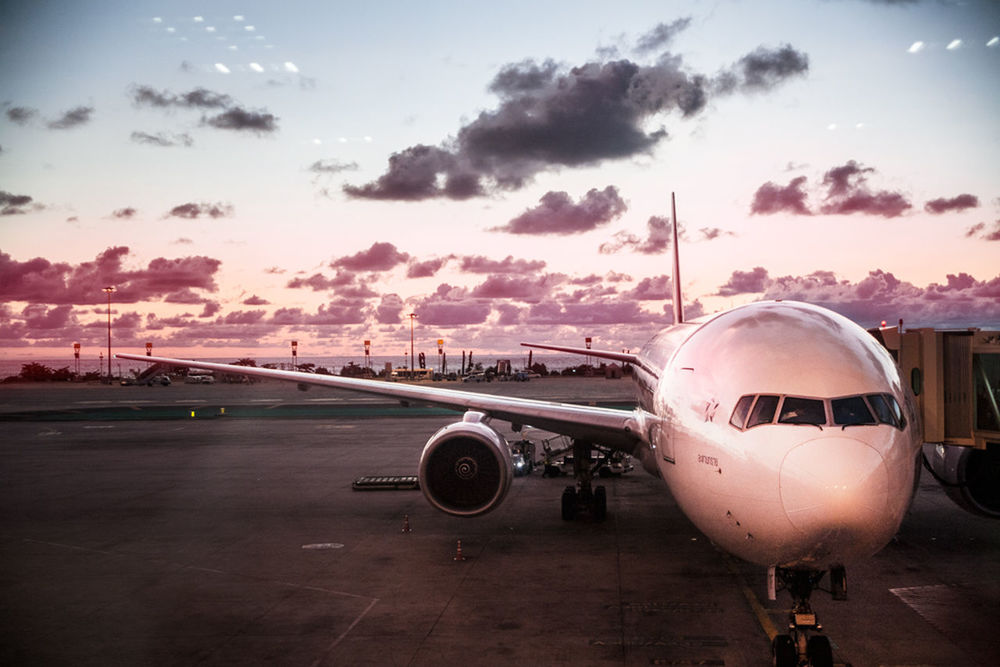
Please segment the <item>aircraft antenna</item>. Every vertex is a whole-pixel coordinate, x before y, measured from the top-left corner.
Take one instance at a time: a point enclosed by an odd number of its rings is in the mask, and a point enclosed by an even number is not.
[[[673,244],[672,299],[674,322],[676,324],[684,322],[683,311],[683,304],[681,292],[680,265],[679,258],[678,235],[678,223],[676,211],[675,195],[672,191],[671,197],[673,225],[672,223]]]

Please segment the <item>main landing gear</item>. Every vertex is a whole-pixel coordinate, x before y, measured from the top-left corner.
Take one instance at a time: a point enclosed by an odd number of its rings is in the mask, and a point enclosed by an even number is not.
[[[590,466],[591,450],[591,443],[574,439],[573,446],[574,475],[578,486],[567,486],[562,494],[561,503],[561,510],[562,520],[571,521],[575,519],[579,512],[588,512],[596,521],[604,521],[607,515],[607,498],[605,486],[592,487],[592,482],[594,471]]]
[[[793,604],[789,618],[789,633],[776,635],[772,642],[773,666],[778,667],[799,667],[805,665],[816,667],[832,667],[833,661],[831,644],[826,636],[817,633],[823,631],[810,604],[811,592],[818,587],[826,571],[773,568],[775,577],[792,596]],[[846,571],[841,565],[830,569],[831,593],[834,600],[846,600]],[[773,581],[769,573],[769,596],[773,599]]]

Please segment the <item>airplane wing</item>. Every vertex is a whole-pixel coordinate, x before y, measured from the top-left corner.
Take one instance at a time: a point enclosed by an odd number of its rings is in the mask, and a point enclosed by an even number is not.
[[[117,358],[207,370],[321,386],[332,387],[393,398],[405,403],[416,403],[432,405],[460,411],[477,411],[518,426],[527,425],[633,453],[638,449],[648,431],[647,424],[654,416],[638,408],[632,411],[552,402],[541,400],[498,396],[458,390],[396,383],[387,381],[352,378],[179,359],[118,353]]]

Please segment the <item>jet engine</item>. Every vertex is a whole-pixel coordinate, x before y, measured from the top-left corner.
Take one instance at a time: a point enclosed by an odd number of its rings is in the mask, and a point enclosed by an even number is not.
[[[429,439],[422,453],[419,466],[420,487],[430,503],[439,510],[456,516],[471,517],[486,513],[500,504],[509,490],[514,473],[511,451],[506,439],[484,422],[485,414],[470,411],[465,414],[462,421],[445,426]]]
[[[972,513],[993,518],[1000,518],[1000,445],[991,444],[985,449],[976,449],[972,447],[935,444],[924,444],[924,453],[930,469],[936,479],[941,483],[949,497],[962,508]]]

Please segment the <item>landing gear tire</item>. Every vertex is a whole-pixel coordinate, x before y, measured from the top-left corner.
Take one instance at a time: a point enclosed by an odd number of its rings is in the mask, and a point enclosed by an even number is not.
[[[829,640],[826,636],[814,636],[809,638],[807,646],[807,656],[812,667],[833,667],[832,649]]]
[[[597,486],[594,492],[594,517],[599,521],[605,521],[607,514],[607,499],[606,488],[603,486]]]
[[[774,637],[772,641],[772,651],[773,659],[772,663],[774,667],[797,667],[798,663],[798,657],[795,645],[790,635],[785,634],[781,634]]]
[[[561,512],[563,521],[571,521],[575,519],[577,508],[577,498],[576,489],[571,486],[567,486],[564,490],[561,500]]]

